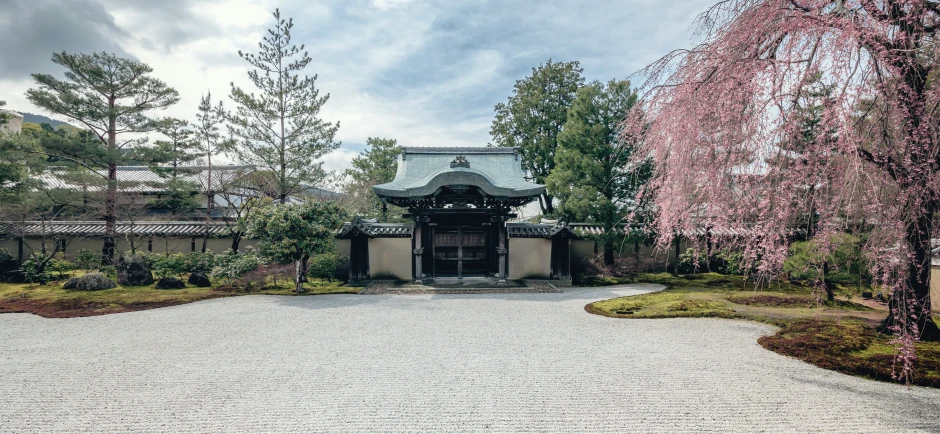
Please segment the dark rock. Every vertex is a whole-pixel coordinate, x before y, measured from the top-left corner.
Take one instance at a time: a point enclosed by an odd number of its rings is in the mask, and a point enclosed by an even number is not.
[[[81,278],[77,277],[73,277],[69,279],[63,284],[63,289],[69,290],[73,290],[77,288],[78,282],[79,282]]]
[[[872,299],[873,297],[873,293],[869,291],[865,291],[861,293],[862,298],[867,299]]]
[[[17,270],[19,267],[18,261],[6,251],[0,251],[0,275],[13,271]]]
[[[108,289],[116,287],[118,285],[100,273],[90,273],[83,276],[69,279],[63,286],[64,289],[83,291],[91,291]]]
[[[0,281],[7,283],[25,283],[26,279],[26,274],[24,270],[12,270],[0,274]]]
[[[174,277],[166,277],[160,279],[157,283],[155,287],[157,289],[181,289],[185,288],[185,283],[181,279]]]
[[[154,281],[152,273],[144,257],[140,255],[123,255],[119,257],[116,265],[118,281],[121,285],[136,286],[151,285]]]
[[[186,282],[190,284],[199,287],[211,287],[211,282],[207,275],[203,273],[196,272],[191,274]]]

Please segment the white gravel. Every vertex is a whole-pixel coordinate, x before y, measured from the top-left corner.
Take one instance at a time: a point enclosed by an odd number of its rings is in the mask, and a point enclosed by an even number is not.
[[[147,311],[77,319],[46,319],[26,314],[0,314],[0,432],[575,432],[835,432],[858,433],[940,432],[940,390],[885,384],[831,372],[761,349],[755,339],[773,331],[769,326],[739,321],[699,319],[639,320],[610,319],[585,313],[583,306],[590,301],[651,291],[651,286],[634,285],[616,288],[568,289],[562,294],[519,294],[379,296],[346,295],[297,297],[242,296]]]

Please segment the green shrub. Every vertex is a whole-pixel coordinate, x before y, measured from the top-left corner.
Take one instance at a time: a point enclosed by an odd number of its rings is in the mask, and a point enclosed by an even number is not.
[[[191,273],[203,273],[207,274],[211,272],[215,266],[217,255],[209,251],[205,252],[192,252],[185,255],[185,271]]]
[[[743,275],[745,271],[745,265],[743,252],[727,248],[718,249],[713,251],[710,263],[706,251],[701,250],[694,248],[689,248],[679,256],[679,273],[684,274],[697,273],[710,271],[728,275]]]
[[[81,249],[74,259],[75,264],[78,268],[89,272],[98,269],[101,263],[101,256],[100,254],[88,249]]]
[[[117,274],[117,270],[116,266],[112,265],[104,265],[106,266],[102,266],[98,267],[98,270],[103,274],[108,277],[112,278],[116,278]]]
[[[174,253],[169,255],[158,254],[156,255],[148,255],[147,259],[151,266],[151,269],[157,278],[176,277],[181,277],[187,270],[186,257],[180,253]]]
[[[822,277],[823,264],[827,264],[829,273],[826,278],[830,281],[846,284],[860,284],[868,282],[870,278],[867,266],[861,251],[862,239],[857,236],[843,233],[831,235],[828,239],[830,246],[829,252],[823,243],[827,240],[813,239],[808,241],[796,242],[791,245],[788,256],[783,265],[783,269],[791,278],[805,281],[818,279]]]
[[[308,276],[315,278],[325,279],[330,282],[334,281],[337,268],[348,260],[347,256],[336,253],[326,253],[315,256],[309,260]]]
[[[51,259],[47,264],[46,269],[50,272],[56,272],[59,278],[64,277],[65,273],[75,270],[78,267],[73,263],[64,259]]]
[[[728,248],[721,248],[713,256],[714,271],[728,275],[743,275],[745,272],[745,268],[744,255],[741,251]]]
[[[22,267],[25,273],[25,280],[29,283],[37,283],[44,284],[50,280],[50,276],[47,269],[45,270],[40,270],[40,266],[46,257],[40,253],[32,253],[29,258],[23,262]]]
[[[263,263],[260,257],[254,252],[249,250],[245,252],[235,253],[228,252],[218,255],[215,260],[216,264],[212,271],[212,277],[220,279],[230,284],[240,277],[250,272],[259,268]]]
[[[701,272],[706,269],[706,265],[708,260],[706,252],[695,248],[688,248],[686,251],[679,255],[678,262],[678,272],[681,274],[688,274],[697,272]]]

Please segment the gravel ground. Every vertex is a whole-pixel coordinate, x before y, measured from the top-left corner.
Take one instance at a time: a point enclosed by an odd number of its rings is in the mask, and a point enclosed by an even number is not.
[[[940,432],[940,390],[884,384],[827,371],[762,349],[755,340],[773,329],[762,324],[714,319],[624,320],[586,314],[582,307],[590,301],[654,290],[651,286],[633,285],[615,288],[565,289],[565,293],[519,294],[381,296],[333,295],[300,297],[240,296],[160,309],[87,318],[47,319],[25,314],[0,314],[0,432],[562,432],[585,433],[618,432]]]

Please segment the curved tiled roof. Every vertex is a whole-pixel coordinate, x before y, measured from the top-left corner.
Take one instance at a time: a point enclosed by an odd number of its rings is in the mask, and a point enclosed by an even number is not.
[[[556,222],[552,224],[540,223],[541,224],[524,223],[506,223],[507,232],[510,237],[527,238],[554,238],[558,237],[579,239],[581,235],[573,230],[573,228],[564,222]]]
[[[508,223],[506,226],[508,235],[509,237],[532,238],[547,238],[552,225],[542,224],[520,223]]]
[[[105,233],[105,221],[62,221],[50,222],[28,221],[26,222],[6,222],[0,223],[0,236],[7,237],[17,237],[22,234],[28,237],[42,236],[44,230],[48,237],[64,236],[75,237],[103,237]],[[120,221],[115,224],[116,235],[121,236],[133,233],[138,236],[173,237],[185,237],[202,236],[205,229],[205,222],[193,221],[150,221],[132,222]],[[229,228],[223,223],[212,221],[209,225],[209,237],[224,237],[229,235]]]
[[[603,226],[590,223],[569,223],[565,225],[558,225],[559,221],[543,219],[541,223],[537,224],[520,222],[507,224],[509,236],[514,237],[538,237],[547,238],[554,235],[553,231],[558,231],[560,227],[565,227],[578,237],[605,235],[606,231]],[[756,230],[750,228],[724,230],[712,229],[711,234],[715,237],[738,237],[754,235]],[[692,231],[682,231],[680,235],[686,237],[705,237],[708,230],[704,226]],[[640,228],[621,225],[614,229],[616,234],[621,235],[633,231],[639,231]]]
[[[452,148],[439,147],[435,148],[424,148],[406,147],[399,158],[396,176],[392,182],[374,186],[374,191],[381,197],[393,197],[398,198],[421,197],[432,195],[441,187],[452,185],[465,185],[477,187],[489,196],[515,198],[535,196],[545,191],[545,186],[528,182],[524,178],[516,148],[474,148],[470,147]],[[458,164],[456,159],[459,155],[465,157],[466,161]]]
[[[337,231],[337,236],[341,238],[347,238],[361,234],[373,238],[411,237],[414,229],[414,225],[405,223],[378,223],[373,219],[362,219],[357,216],[352,222],[344,223],[342,227]]]

